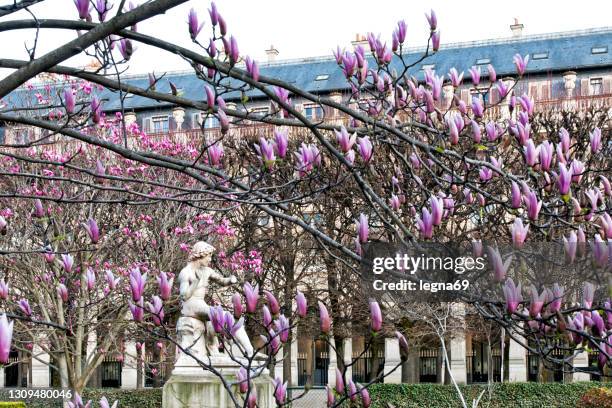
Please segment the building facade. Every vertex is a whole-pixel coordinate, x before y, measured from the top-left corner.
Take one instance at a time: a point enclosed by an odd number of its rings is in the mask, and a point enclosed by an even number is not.
[[[488,64],[495,66],[498,77],[513,81],[515,70],[512,59],[515,54],[529,55],[530,59],[526,75],[513,91],[517,95],[527,94],[534,98],[536,110],[580,110],[593,106],[612,107],[612,28],[523,37],[520,33],[522,26],[514,24],[512,38],[447,45],[409,73],[422,80],[424,70],[435,70],[439,75],[448,73],[451,66],[466,72],[471,66],[480,66],[485,76]],[[453,335],[448,342],[452,374],[458,383],[479,383],[491,381],[568,381],[589,380],[592,376],[584,373],[564,374],[563,367],[544,367],[537,355],[532,355],[512,339],[503,342],[487,341],[479,333],[467,330]],[[199,111],[186,109],[128,94],[122,106],[117,94],[106,90],[101,93],[106,113],[111,116],[122,109],[127,123],[136,123],[151,136],[193,138],[200,137],[202,127],[213,133],[218,132],[219,122],[214,118],[205,116]],[[346,101],[350,93],[343,75],[333,58],[313,58],[296,61],[276,61],[277,50],[270,49],[270,62],[260,64],[262,75],[278,78],[310,92],[331,97],[339,102]],[[165,376],[163,367],[155,362],[155,353],[146,353],[153,345],[139,347],[134,343],[127,343],[125,357],[113,357],[103,362],[92,380],[92,386],[131,388],[161,385]],[[324,343],[297,329],[291,348],[291,386],[322,386],[335,380],[335,368],[342,364]],[[396,338],[381,339],[373,350],[363,353],[365,338],[358,334],[343,340],[342,351],[345,362],[356,361],[348,371],[356,383],[368,381],[382,371],[389,372],[401,362]],[[56,376],[48,364],[51,358],[36,346],[27,354],[11,354],[12,363],[0,369],[0,386],[22,386],[39,387],[56,385]],[[448,382],[448,375],[443,372],[442,356],[439,344],[412,346],[408,360],[384,379],[388,383],[411,382]],[[203,83],[191,73],[171,73],[166,76],[188,99],[204,100]],[[293,99],[294,106],[310,119],[342,121],[343,117],[336,112],[299,99]],[[0,141],[8,144],[23,143],[36,136],[33,129],[1,127]],[[241,137],[264,135],[272,129],[272,125],[247,123],[233,128],[234,136]],[[260,95],[252,94],[247,109],[254,114],[270,113],[270,103]],[[457,92],[469,106],[472,95],[479,92],[467,77]],[[587,368],[596,363],[584,353],[575,359],[574,366]],[[126,81],[142,88],[148,88],[147,76],[133,76]],[[453,97],[452,89],[444,88],[444,103],[450,105]],[[417,60],[423,50],[408,50],[407,57]],[[158,83],[158,92],[170,92],[168,81]],[[500,104],[492,114],[504,115],[508,105]],[[499,97],[493,89],[487,96],[491,103],[497,102]],[[225,100],[230,104],[234,102],[230,96]],[[283,370],[280,363],[275,370]],[[62,143],[53,148],[62,149]],[[142,355],[138,359],[129,356]]]

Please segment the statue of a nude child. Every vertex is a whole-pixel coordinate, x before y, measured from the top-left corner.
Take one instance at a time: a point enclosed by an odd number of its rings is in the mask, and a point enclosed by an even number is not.
[[[237,283],[237,277],[233,276],[226,278],[208,266],[215,248],[207,243],[203,242],[197,242],[193,247],[190,255],[188,264],[182,269],[178,277],[179,283],[180,298],[183,302],[181,312],[181,316],[195,318],[206,323],[209,319],[209,314],[210,306],[206,303],[205,298],[209,284],[209,280],[216,282],[223,286],[228,286]],[[253,355],[253,347],[243,326],[236,333],[234,337],[235,341],[240,345],[242,350],[247,357]]]

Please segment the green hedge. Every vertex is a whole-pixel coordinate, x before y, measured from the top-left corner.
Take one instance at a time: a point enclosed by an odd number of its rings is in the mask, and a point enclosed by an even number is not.
[[[92,389],[84,390],[83,397],[84,401],[93,400],[93,408],[99,407],[99,401],[102,396],[106,396],[111,404],[116,400],[119,400],[119,408],[160,408],[162,405],[162,388],[132,389]],[[4,403],[10,405],[3,405],[0,401],[0,408],[62,408],[61,401],[36,399],[37,400],[25,400],[26,405],[11,403]],[[0,390],[0,400],[8,401],[8,395],[5,390]]]
[[[597,387],[611,387],[612,383],[586,382],[564,384],[556,383],[513,383],[493,384],[490,394],[487,390],[481,399],[479,407],[486,408],[542,408],[546,407],[567,408],[575,408],[581,397],[590,389]],[[462,406],[453,385],[429,384],[375,384],[370,387],[373,408],[386,408],[388,402],[398,408],[454,408]],[[487,389],[486,385],[465,385],[460,387],[470,406],[472,400],[476,399],[482,390]]]
[[[26,407],[25,403],[21,402],[0,402],[0,408],[26,408]]]

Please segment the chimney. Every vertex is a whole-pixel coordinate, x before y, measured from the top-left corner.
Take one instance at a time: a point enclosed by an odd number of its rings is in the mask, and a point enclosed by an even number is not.
[[[367,38],[368,37],[362,34],[356,34],[355,36],[355,40],[351,41],[354,50],[358,45],[359,45],[363,46],[367,51],[369,46]]]
[[[514,24],[511,25],[510,28],[512,32],[512,36],[515,38],[518,38],[522,36],[522,32],[524,27],[524,25],[519,23],[518,18],[514,18]]]
[[[267,60],[268,62],[272,62],[276,61],[276,57],[278,56],[279,52],[272,44],[269,49],[265,50],[265,52],[267,56]]]

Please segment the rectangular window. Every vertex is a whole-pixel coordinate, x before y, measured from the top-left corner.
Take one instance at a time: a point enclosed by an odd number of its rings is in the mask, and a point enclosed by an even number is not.
[[[204,128],[207,129],[217,128],[221,126],[220,125],[218,118],[214,116],[208,116],[205,121],[204,124]]]
[[[603,93],[603,78],[599,77],[600,78],[591,78],[590,81],[591,91],[591,95],[602,95]]]
[[[155,116],[151,118],[152,127],[151,131],[154,133],[161,133],[168,132],[169,128],[169,120],[168,116]]]
[[[489,104],[489,99],[490,93],[488,92],[488,88],[484,87],[476,89],[474,88],[470,89],[470,97],[469,101],[471,104],[472,98],[473,97],[478,97],[482,100],[485,105]]]
[[[476,65],[483,65],[490,64],[491,62],[490,58],[481,58],[476,60]]]
[[[429,70],[433,70],[435,68],[435,64],[423,64],[421,69],[424,71]]]
[[[592,47],[591,52],[593,54],[603,54],[608,52],[608,47],[606,46],[603,46],[599,47]]]
[[[258,107],[250,109],[249,113],[259,117],[267,115],[269,113],[270,109],[268,106],[264,106],[262,107]]]
[[[312,104],[310,105],[305,105],[304,108],[304,114],[307,118],[311,120],[318,119],[322,119],[323,117],[323,109],[320,105]]]
[[[322,75],[318,75],[315,79],[315,81],[319,81],[326,80],[330,77],[329,76],[328,74],[320,74]]]
[[[26,144],[30,142],[31,136],[33,133],[31,129],[25,128],[15,128],[14,130],[13,128],[14,139],[14,143],[17,144]]]
[[[539,53],[533,53],[532,55],[532,59],[534,60],[538,60],[547,59],[548,57],[548,52],[541,52]]]

